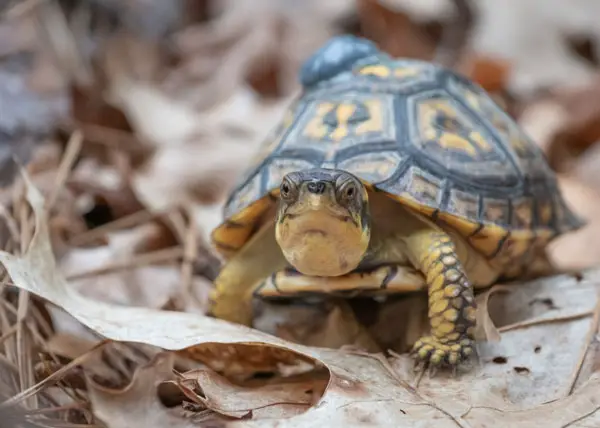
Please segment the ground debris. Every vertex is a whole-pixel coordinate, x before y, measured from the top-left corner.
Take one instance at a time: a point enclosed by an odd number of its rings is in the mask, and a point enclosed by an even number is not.
[[[0,236],[2,272],[0,298],[0,425],[14,417],[36,426],[181,427],[204,426],[292,427],[309,425],[482,427],[600,427],[599,269],[600,263],[600,166],[598,96],[598,5],[586,0],[578,8],[554,0],[542,7],[535,1],[473,2],[465,15],[462,0],[372,0],[293,3],[287,0],[174,2],[94,0],[90,1],[12,2],[0,8]],[[260,302],[254,330],[205,317],[209,293],[221,262],[210,246],[209,232],[222,221],[222,208],[229,191],[299,90],[298,71],[304,59],[332,35],[346,32],[369,37],[390,54],[428,60],[446,58],[450,67],[478,82],[521,124],[548,157],[568,204],[588,222],[585,228],[554,241],[549,255],[564,274],[517,284],[500,284],[478,295],[478,358],[456,373],[417,373],[407,352],[427,326],[425,295],[402,296],[384,301],[361,299],[304,303]]]

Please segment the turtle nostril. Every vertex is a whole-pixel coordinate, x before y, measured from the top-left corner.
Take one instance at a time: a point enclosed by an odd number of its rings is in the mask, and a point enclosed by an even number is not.
[[[326,188],[326,184],[324,182],[320,181],[312,181],[314,182],[309,182],[307,185],[307,190],[311,193],[318,194],[322,194],[324,193]]]

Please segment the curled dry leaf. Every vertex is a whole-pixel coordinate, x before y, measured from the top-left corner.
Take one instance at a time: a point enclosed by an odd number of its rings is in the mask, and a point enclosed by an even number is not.
[[[476,298],[477,305],[476,320],[477,327],[475,335],[478,340],[486,340],[495,342],[500,341],[501,337],[489,313],[489,300],[493,293],[500,292],[505,292],[509,291],[509,288],[500,285],[496,285],[480,294]]]
[[[158,354],[147,366],[139,368],[130,384],[122,390],[116,390],[108,389],[95,383],[91,378],[87,378],[90,397],[94,412],[97,417],[107,424],[108,428],[128,428],[136,426],[141,426],[151,428],[161,428],[165,427],[180,428],[192,428],[197,426],[194,421],[184,417],[178,409],[169,409],[162,404],[158,395],[157,387],[163,382],[176,379],[172,369],[173,365],[173,356],[168,353]]]
[[[515,287],[514,293],[500,295],[493,298],[511,296],[511,301],[504,306],[510,311],[540,304],[545,307],[529,328],[513,328],[504,332],[500,343],[482,343],[484,371],[476,369],[458,378],[438,377],[432,379],[437,385],[415,391],[408,382],[417,380],[406,376],[408,365],[404,363],[394,369],[380,356],[301,346],[249,328],[194,314],[152,310],[145,308],[117,306],[89,300],[72,289],[58,271],[49,242],[43,198],[27,179],[27,198],[35,213],[35,232],[28,250],[21,257],[2,252],[0,258],[15,284],[60,306],[80,321],[100,334],[112,340],[143,343],[195,357],[210,366],[227,359],[211,360],[210,356],[227,353],[233,357],[244,356],[240,361],[261,362],[268,356],[272,362],[300,359],[325,368],[329,375],[327,387],[317,404],[303,413],[287,419],[284,426],[359,424],[421,426],[426,421],[436,420],[437,426],[483,426],[509,416],[513,427],[545,426],[552,428],[587,418],[591,422],[600,407],[596,393],[600,385],[600,377],[594,373],[583,386],[566,398],[564,375],[558,385],[554,384],[555,377],[548,374],[577,366],[582,351],[587,351],[584,339],[594,326],[590,316],[580,312],[595,300],[598,272],[592,272],[579,282],[562,277]],[[501,386],[487,389],[490,396],[479,398],[472,386],[474,377]],[[240,421],[241,426],[282,426],[282,419],[257,419]],[[571,316],[559,323],[547,314],[549,301],[561,306],[551,309]],[[511,352],[505,358],[510,364],[486,363],[487,355],[501,356],[506,352]],[[553,402],[535,407],[526,400],[538,402],[542,397]],[[546,328],[553,320],[552,333]],[[564,293],[567,287],[578,292]],[[536,357],[536,365],[528,364]]]
[[[298,380],[283,380],[276,383],[271,382],[261,386],[242,386],[234,384],[211,370],[197,370],[182,374],[183,379],[176,381],[185,392],[187,397],[213,411],[222,415],[240,419],[251,417],[260,419],[267,418],[288,418],[302,413],[315,404],[314,397],[320,397],[327,384],[327,377],[323,378],[318,377]]]

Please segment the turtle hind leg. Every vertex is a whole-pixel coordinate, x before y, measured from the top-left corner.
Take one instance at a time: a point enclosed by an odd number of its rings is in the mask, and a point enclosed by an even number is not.
[[[285,267],[286,263],[284,257],[275,240],[274,224],[270,223],[257,232],[245,246],[226,263],[214,282],[215,286],[211,294],[208,314],[220,319],[245,325],[251,326],[253,321],[252,298],[253,292],[257,286],[274,272]]]
[[[414,344],[413,351],[419,361],[433,365],[444,365],[455,366],[473,354],[474,350],[475,313],[476,309],[473,288],[458,257],[455,245],[449,235],[442,231],[430,229],[421,229],[406,238],[407,248],[416,266],[425,274],[428,290],[428,314],[431,330],[430,335],[422,337]]]

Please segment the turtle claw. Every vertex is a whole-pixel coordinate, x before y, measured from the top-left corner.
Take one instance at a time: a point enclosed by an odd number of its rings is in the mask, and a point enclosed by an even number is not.
[[[415,344],[412,352],[418,362],[422,362],[431,367],[449,366],[455,368],[461,363],[470,357],[474,352],[474,341],[466,337],[457,341],[447,342],[443,342],[439,339],[433,336],[425,336],[418,340]]]

